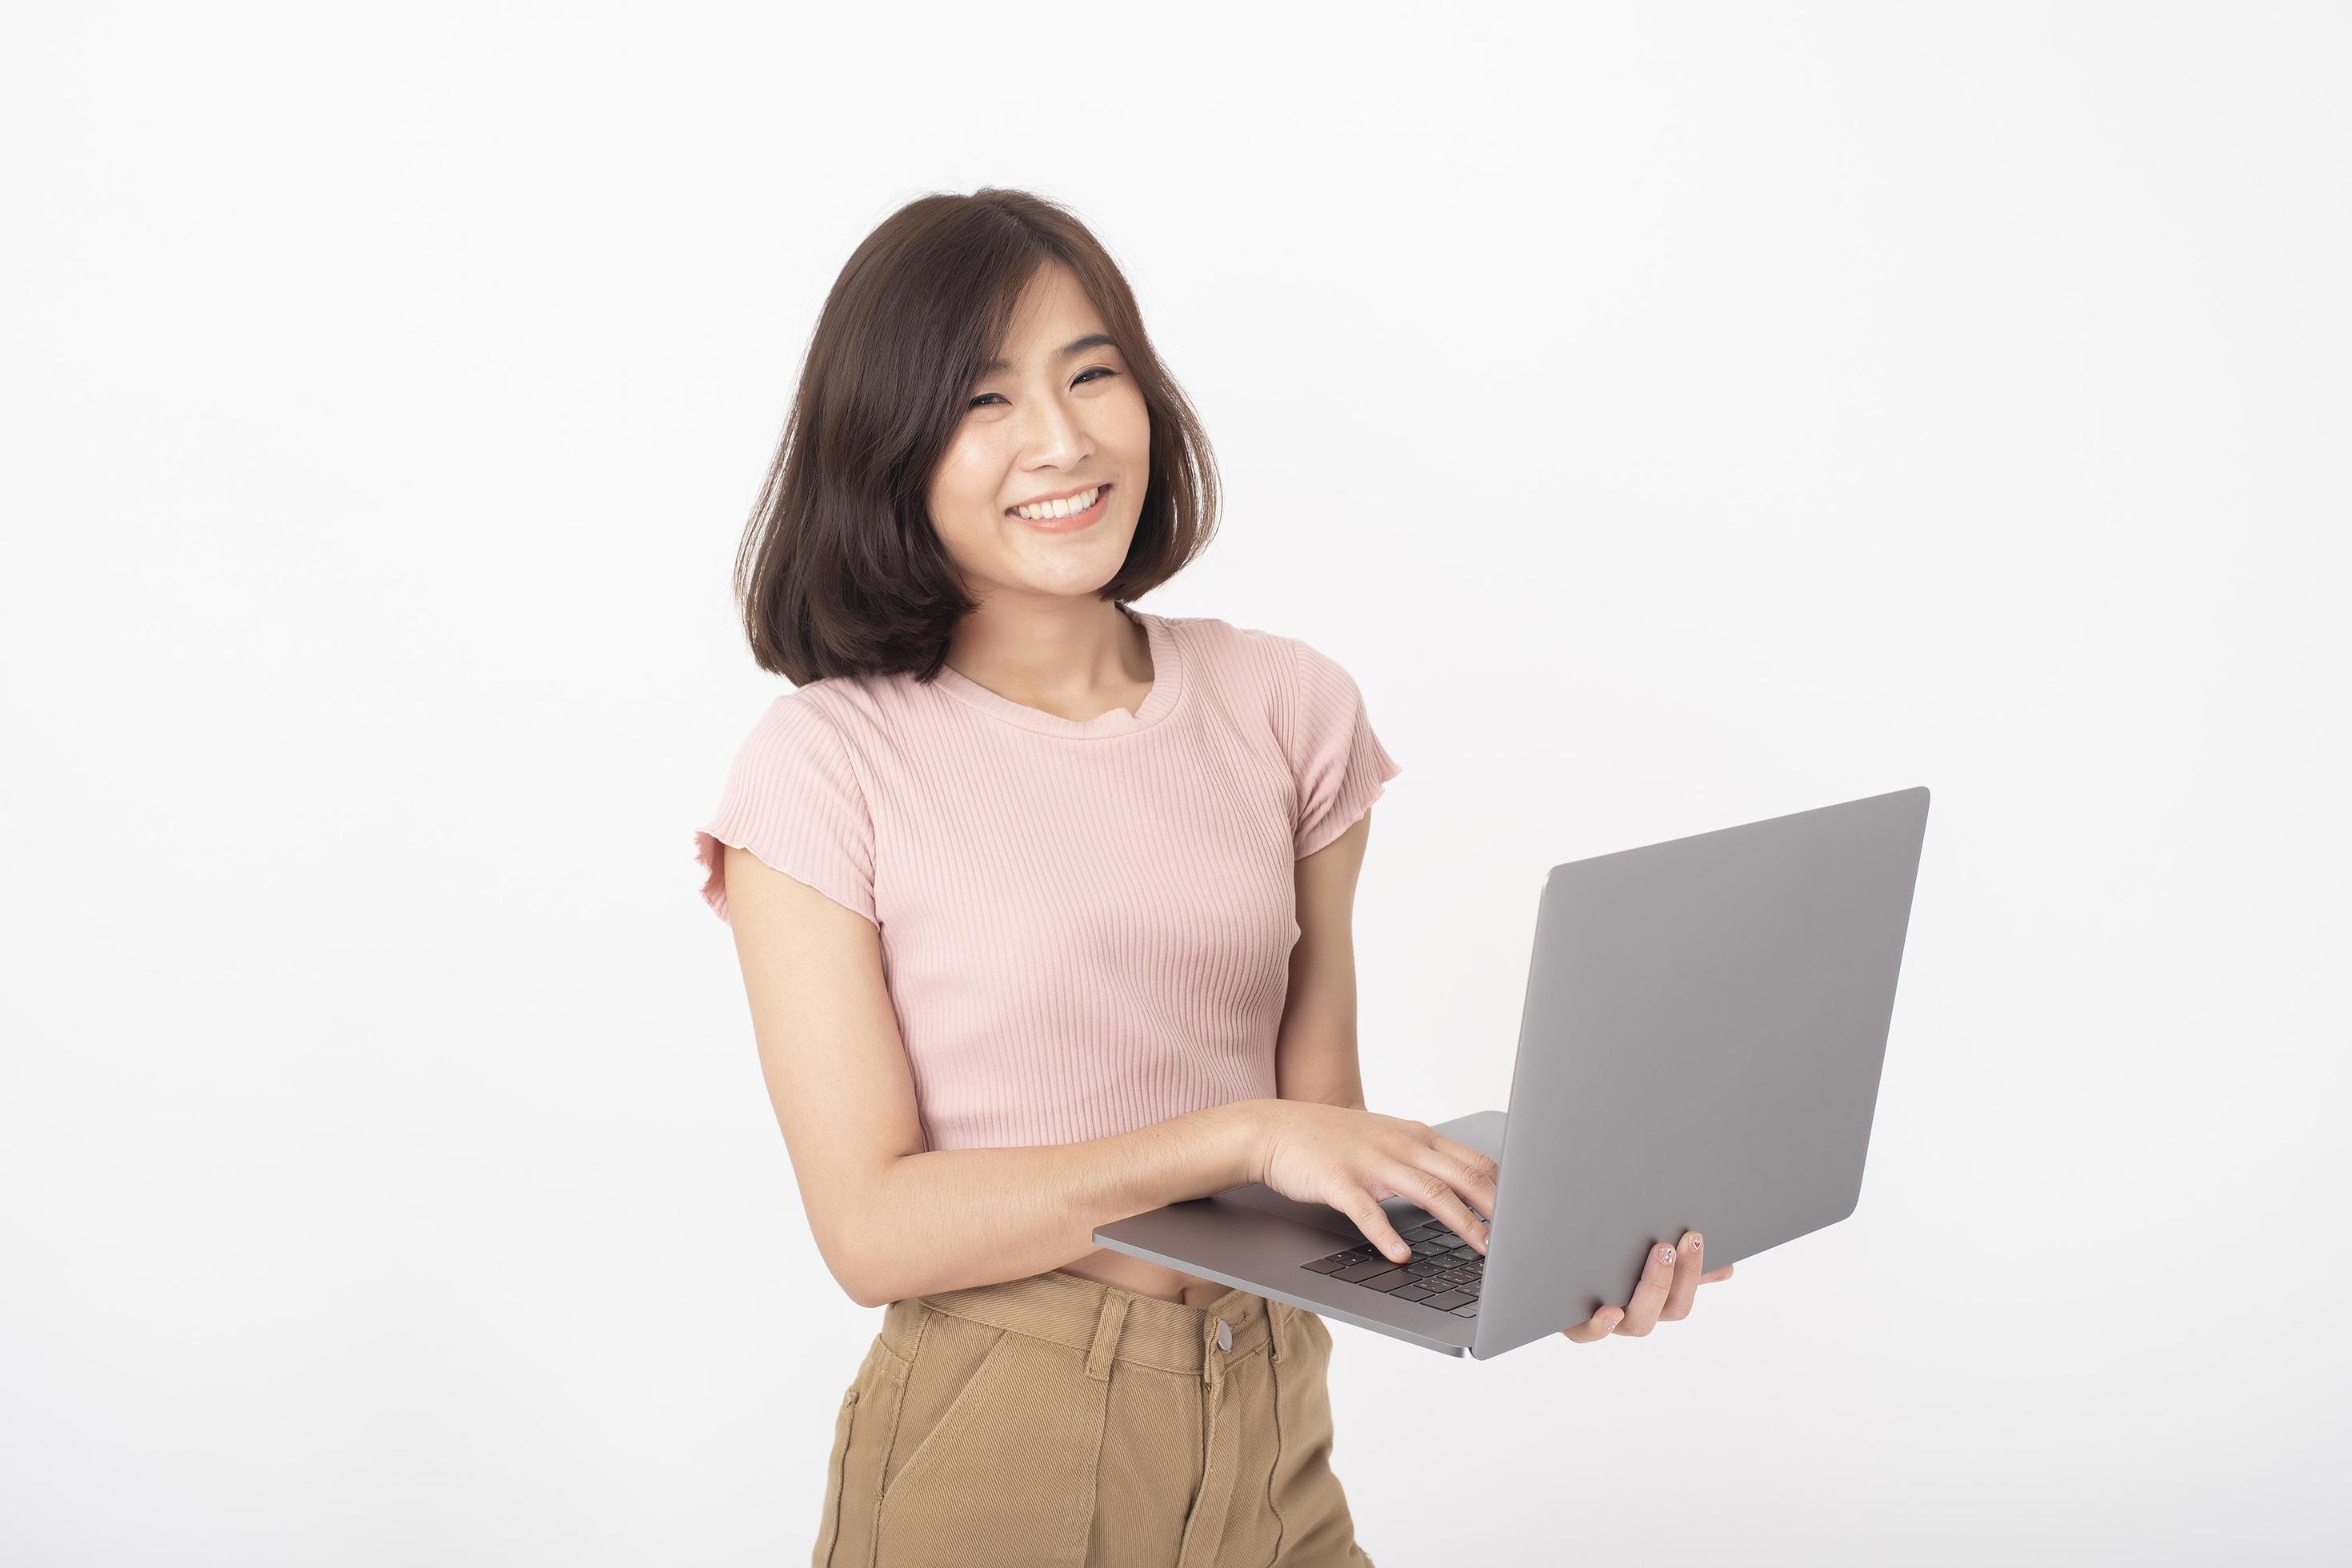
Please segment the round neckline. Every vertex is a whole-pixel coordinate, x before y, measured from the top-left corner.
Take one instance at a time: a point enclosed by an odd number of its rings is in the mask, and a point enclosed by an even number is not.
[[[1117,706],[1090,720],[1077,721],[1009,700],[942,663],[933,683],[952,697],[972,708],[1035,732],[1072,738],[1091,738],[1129,734],[1153,726],[1175,708],[1181,695],[1183,667],[1176,638],[1163,617],[1120,604],[1119,611],[1140,625],[1145,632],[1153,667],[1153,685],[1135,711]]]

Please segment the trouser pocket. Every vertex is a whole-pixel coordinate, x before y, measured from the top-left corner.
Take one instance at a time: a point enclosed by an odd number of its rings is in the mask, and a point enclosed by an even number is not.
[[[862,1391],[854,1385],[844,1395],[839,1411],[827,1471],[826,1492],[813,1568],[831,1568],[834,1550],[838,1539],[843,1496],[843,1471],[855,1427],[856,1408]]]
[[[838,1410],[833,1448],[828,1459],[824,1503],[812,1561],[813,1568],[869,1568],[873,1562],[874,1526],[891,1432],[906,1383],[907,1363],[877,1335],[870,1346],[850,1387],[845,1392]]]
[[[936,1312],[926,1321],[916,1350],[877,1505],[877,1563],[882,1568],[966,1568],[982,1562],[1033,1565],[1083,1564],[1092,1517],[1106,1383],[1086,1376],[1084,1352],[1055,1342]]]

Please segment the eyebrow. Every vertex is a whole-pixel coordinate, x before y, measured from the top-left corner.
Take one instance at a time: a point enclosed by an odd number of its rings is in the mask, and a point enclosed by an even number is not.
[[[1117,348],[1116,340],[1108,334],[1097,332],[1080,337],[1056,351],[1055,357],[1065,359],[1092,348],[1106,346]],[[1010,370],[1010,364],[1003,359],[993,359],[982,367],[982,374],[991,374]]]

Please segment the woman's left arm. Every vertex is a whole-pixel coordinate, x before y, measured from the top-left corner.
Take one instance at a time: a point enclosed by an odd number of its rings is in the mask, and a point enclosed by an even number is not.
[[[1356,977],[1352,942],[1352,904],[1369,837],[1370,809],[1336,839],[1295,863],[1297,918],[1302,931],[1290,955],[1288,990],[1276,1045],[1277,1098],[1365,1110],[1358,1050]]]

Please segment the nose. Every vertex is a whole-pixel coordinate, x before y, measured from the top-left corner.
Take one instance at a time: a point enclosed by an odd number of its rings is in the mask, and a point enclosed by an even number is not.
[[[1022,444],[1026,458],[1031,464],[1065,468],[1073,466],[1089,455],[1087,437],[1071,409],[1058,398],[1025,399],[1023,413]]]

